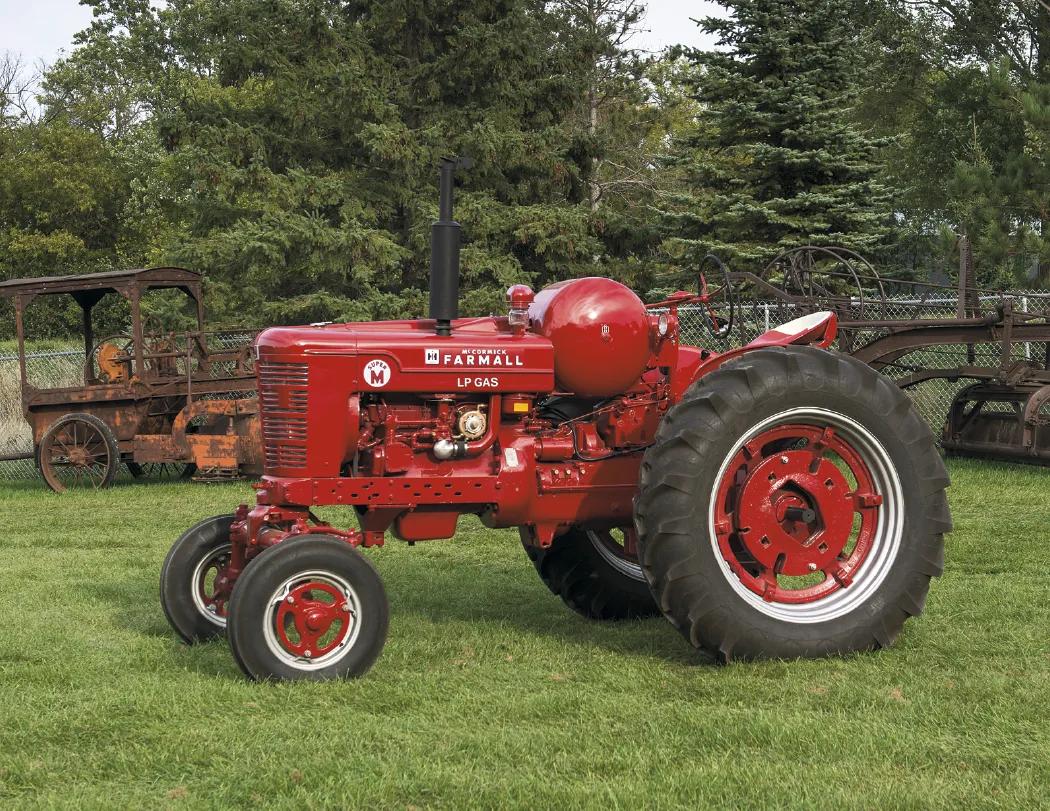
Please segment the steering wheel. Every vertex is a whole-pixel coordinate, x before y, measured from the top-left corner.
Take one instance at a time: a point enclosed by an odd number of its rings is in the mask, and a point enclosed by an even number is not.
[[[728,268],[721,259],[713,254],[707,254],[702,261],[699,270],[699,302],[701,306],[701,313],[704,324],[715,339],[724,339],[730,335],[735,324],[736,306],[736,295],[730,280]],[[716,281],[716,286],[710,287],[707,276],[709,272]]]

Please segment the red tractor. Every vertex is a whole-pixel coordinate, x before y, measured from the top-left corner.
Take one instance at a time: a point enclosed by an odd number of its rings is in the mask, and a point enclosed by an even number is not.
[[[386,640],[389,607],[382,580],[359,547],[382,546],[387,531],[408,542],[452,538],[461,514],[475,514],[490,528],[515,528],[541,579],[574,610],[592,619],[611,620],[664,614],[691,644],[721,659],[814,657],[889,646],[909,617],[921,613],[931,578],[942,572],[943,536],[952,526],[944,491],[949,481],[930,431],[901,390],[866,365],[829,349],[837,331],[834,314],[811,315],[772,330],[744,348],[722,353],[679,343],[678,307],[712,299],[705,287],[648,307],[629,288],[606,278],[580,278],[533,292],[523,284],[511,287],[506,317],[457,318],[460,229],[452,217],[453,161],[442,164],[440,220],[433,225],[430,319],[269,329],[255,343],[265,471],[254,505],[200,522],[176,541],[162,566],[161,593],[165,613],[177,633],[188,643],[226,634],[238,665],[253,679],[320,679],[361,676],[374,664]],[[359,529],[338,529],[316,518],[318,505],[345,505],[356,510]]]

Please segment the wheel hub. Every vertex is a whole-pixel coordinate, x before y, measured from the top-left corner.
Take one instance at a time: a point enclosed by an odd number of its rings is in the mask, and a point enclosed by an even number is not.
[[[333,620],[328,616],[328,612],[320,609],[312,609],[305,612],[304,621],[309,630],[315,632],[320,632],[327,629]]]
[[[815,461],[812,451],[798,450],[774,455],[757,465],[742,485],[736,519],[738,531],[746,548],[760,564],[788,576],[804,575],[825,567],[842,552],[849,538],[853,523],[853,504],[848,483],[834,463],[826,459]]]
[[[349,638],[355,619],[351,607],[339,589],[329,583],[309,581],[292,588],[278,608],[275,621],[278,642],[290,653],[307,659],[322,657],[339,647]]]
[[[864,455],[830,424],[787,423],[764,429],[746,440],[726,463],[715,497],[713,524],[718,548],[730,571],[748,591],[760,597],[763,603],[798,605],[822,601],[851,586],[863,568],[877,536],[883,501]],[[785,582],[784,578],[802,578],[802,582]]]
[[[91,463],[94,459],[93,455],[89,454],[85,448],[77,446],[70,449],[67,457],[70,464],[75,465],[80,467],[84,467]]]

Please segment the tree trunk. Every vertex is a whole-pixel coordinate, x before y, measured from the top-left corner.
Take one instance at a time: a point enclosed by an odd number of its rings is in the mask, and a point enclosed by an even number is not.
[[[589,90],[589,116],[588,129],[590,141],[593,147],[597,136],[599,114],[597,96],[597,88],[592,80]],[[600,207],[601,191],[598,177],[600,169],[600,159],[595,155],[591,160],[590,197],[590,205],[592,213],[596,213]]]

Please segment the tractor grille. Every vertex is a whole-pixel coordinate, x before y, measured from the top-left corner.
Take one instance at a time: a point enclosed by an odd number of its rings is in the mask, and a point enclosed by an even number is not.
[[[276,472],[280,469],[307,467],[308,411],[308,366],[304,363],[273,362],[260,360],[257,367],[259,397],[266,470]]]

